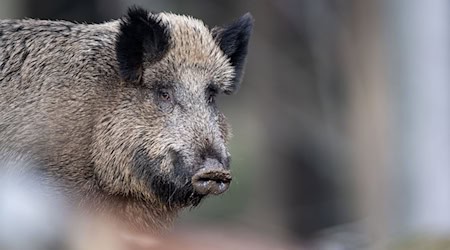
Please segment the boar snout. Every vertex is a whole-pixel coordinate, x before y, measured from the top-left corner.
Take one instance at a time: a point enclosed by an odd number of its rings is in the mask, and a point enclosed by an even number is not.
[[[211,194],[218,195],[226,191],[229,187],[232,179],[230,170],[227,169],[228,167],[224,165],[217,160],[209,158],[207,158],[204,163],[202,168],[192,177],[192,184],[196,192],[200,194],[205,195]]]

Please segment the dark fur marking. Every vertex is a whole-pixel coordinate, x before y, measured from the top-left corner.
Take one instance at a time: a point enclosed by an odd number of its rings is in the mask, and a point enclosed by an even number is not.
[[[140,178],[144,178],[146,182],[150,182],[153,175],[157,172],[160,165],[161,164],[164,157],[160,156],[159,157],[151,158],[149,157],[147,152],[144,147],[141,147],[136,150],[133,160],[133,162],[134,166],[133,171],[136,176]]]
[[[159,175],[155,175],[151,183],[151,187],[154,193],[159,197],[161,201],[167,204],[171,207],[176,207],[195,206],[199,204],[203,196],[194,192],[192,185],[179,186],[179,185],[170,180],[171,177]]]
[[[117,59],[119,63],[120,73],[122,78],[127,81],[133,82],[137,82],[141,79],[143,68],[143,63],[148,62],[153,63],[163,58],[169,47],[169,37],[165,27],[150,14],[146,10],[135,7],[129,9],[127,14],[122,20],[120,27],[120,31],[117,37],[116,50]]]
[[[190,175],[188,170],[186,169],[186,165],[182,156],[180,153],[173,150],[170,151],[170,156],[173,160],[174,169],[173,172],[175,176],[178,176],[183,177],[186,179],[188,179],[189,174]]]
[[[213,36],[218,43],[220,47],[223,51],[229,58],[231,63],[235,69],[235,76],[233,80],[235,84],[234,84],[232,89],[227,90],[226,93],[232,93],[238,89],[242,78],[245,61],[248,49],[248,44],[251,34],[254,20],[250,13],[247,13],[233,23],[225,27],[221,28],[215,28],[212,30]]]
[[[182,207],[191,205],[194,206],[199,204],[203,196],[195,193],[190,182],[191,175],[185,170],[186,166],[179,153],[172,151],[169,153],[173,159],[174,163],[174,170],[168,175],[160,173],[160,166],[164,157],[160,156],[154,158],[150,157],[144,147],[141,147],[137,149],[133,160],[134,164],[133,173],[139,178],[143,178],[153,193],[163,202],[169,206],[182,206]]]

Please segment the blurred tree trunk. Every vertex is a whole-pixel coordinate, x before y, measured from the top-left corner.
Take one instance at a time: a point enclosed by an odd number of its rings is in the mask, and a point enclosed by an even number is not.
[[[379,1],[361,1],[353,0],[352,9],[348,18],[349,31],[342,42],[342,55],[347,68],[346,72],[350,87],[349,96],[350,105],[348,125],[348,132],[352,141],[352,148],[351,153],[354,170],[354,180],[356,184],[357,205],[359,212],[359,216],[364,219],[363,229],[369,238],[369,244],[377,249],[386,249],[387,231],[387,196],[391,189],[387,174],[392,150],[390,146],[389,133],[389,108],[388,89],[384,64],[381,29],[380,24]]]
[[[450,2],[443,0],[417,0],[409,1],[402,0],[398,1],[385,1],[387,45],[388,44],[391,73],[394,113],[395,165],[393,173],[397,191],[395,195],[393,212],[392,216],[396,218],[390,225],[394,232],[402,237],[400,241],[412,238],[424,238],[426,243],[413,239],[417,246],[409,249],[449,249],[450,225],[450,62]]]
[[[353,153],[361,217],[366,217],[365,229],[371,240],[371,245],[378,249],[449,249],[448,241],[439,241],[447,238],[450,232],[450,137],[449,133],[450,121],[450,82],[448,70],[450,68],[449,39],[449,5],[447,1],[418,1],[353,1],[355,8],[349,20],[352,32],[343,47],[352,88],[350,122],[349,127],[353,140]]]

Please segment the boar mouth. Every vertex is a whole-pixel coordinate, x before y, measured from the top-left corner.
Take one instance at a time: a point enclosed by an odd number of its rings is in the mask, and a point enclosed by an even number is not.
[[[195,174],[192,178],[192,185],[197,193],[204,195],[212,194],[213,195],[218,195],[223,193],[229,188],[232,178],[229,170],[225,170],[219,169],[220,170],[210,169],[205,169],[207,170],[202,170]]]

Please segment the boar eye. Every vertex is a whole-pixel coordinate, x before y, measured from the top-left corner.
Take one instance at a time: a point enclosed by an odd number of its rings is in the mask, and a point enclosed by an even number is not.
[[[171,101],[171,96],[169,92],[170,91],[165,90],[161,90],[158,92],[159,98],[163,101]]]
[[[157,98],[156,99],[156,103],[159,107],[160,110],[164,112],[170,112],[172,109],[174,105],[174,97],[172,89],[168,88],[159,88],[161,89],[157,89],[156,94],[155,92]]]

